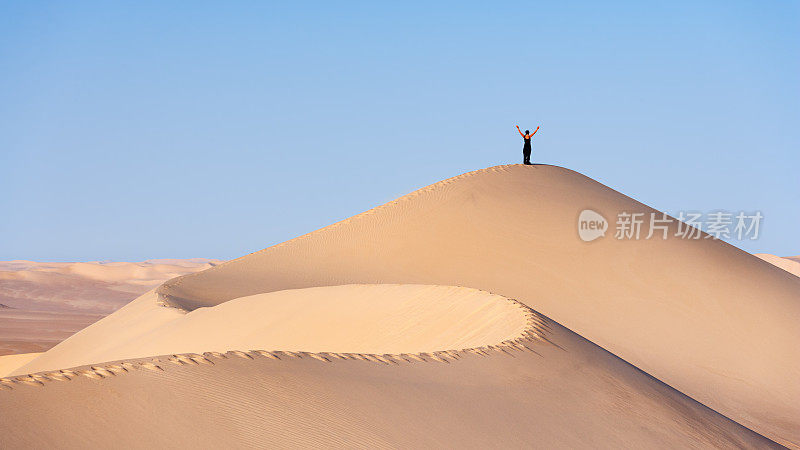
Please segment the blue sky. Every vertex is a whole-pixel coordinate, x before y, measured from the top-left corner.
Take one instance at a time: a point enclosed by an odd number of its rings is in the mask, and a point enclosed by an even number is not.
[[[0,258],[58,261],[200,257],[233,258],[322,227],[444,178],[481,167],[520,161],[521,141],[513,126],[542,127],[534,142],[534,160],[575,169],[649,205],[665,211],[760,210],[765,216],[760,240],[735,244],[748,251],[799,255],[800,155],[800,2],[551,2],[543,3],[433,2],[35,2],[3,2],[0,12]]]

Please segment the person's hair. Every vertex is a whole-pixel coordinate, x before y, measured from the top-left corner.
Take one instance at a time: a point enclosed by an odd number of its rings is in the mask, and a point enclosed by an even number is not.
[[[525,130],[525,134],[529,134],[529,130]]]

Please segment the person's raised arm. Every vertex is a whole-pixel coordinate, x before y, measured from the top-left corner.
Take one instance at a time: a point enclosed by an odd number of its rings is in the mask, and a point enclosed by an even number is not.
[[[525,136],[520,129],[518,125],[516,125],[516,127],[518,131],[522,137],[526,137]]]
[[[537,131],[538,133],[539,127],[538,125],[536,129],[531,135],[532,136],[536,134]]]

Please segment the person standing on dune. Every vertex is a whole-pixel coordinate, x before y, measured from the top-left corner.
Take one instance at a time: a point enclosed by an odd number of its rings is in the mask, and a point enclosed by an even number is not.
[[[531,137],[538,131],[539,127],[538,125],[536,129],[532,134],[528,129],[523,133],[520,129],[518,125],[516,127],[518,131],[524,140],[523,153],[523,164],[527,165],[531,164],[530,160],[531,150]]]

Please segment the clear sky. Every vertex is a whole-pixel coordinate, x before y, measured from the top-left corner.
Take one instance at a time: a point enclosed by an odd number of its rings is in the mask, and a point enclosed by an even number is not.
[[[541,129],[534,139],[534,160],[575,169],[649,205],[665,211],[760,210],[765,217],[759,241],[735,243],[747,251],[800,255],[800,137],[800,1],[529,2],[53,2],[19,1],[0,4],[0,258],[57,261],[203,257],[234,258],[327,225],[442,179],[482,167],[521,161],[521,141],[513,125]]]

